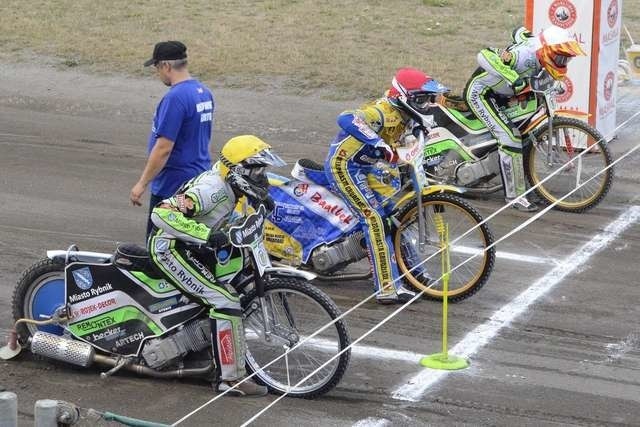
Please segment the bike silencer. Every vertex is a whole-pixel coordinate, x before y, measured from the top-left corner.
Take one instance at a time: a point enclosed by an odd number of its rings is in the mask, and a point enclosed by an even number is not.
[[[37,331],[31,339],[30,349],[33,354],[43,356],[68,363],[85,367],[90,366],[94,360],[95,352],[94,348],[89,344],[60,336],[40,331]]]

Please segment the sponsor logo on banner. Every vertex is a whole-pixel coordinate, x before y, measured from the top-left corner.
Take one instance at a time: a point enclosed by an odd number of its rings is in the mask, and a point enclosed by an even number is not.
[[[604,85],[604,94],[605,100],[609,101],[611,98],[613,93],[614,79],[615,77],[613,72],[609,71],[606,76],[605,78]]]
[[[86,290],[90,288],[93,284],[93,280],[91,272],[89,267],[83,267],[72,272],[76,285],[81,289]]]
[[[609,29],[608,31],[602,31],[602,39],[601,44],[606,45],[618,41],[619,33],[619,27],[615,26],[618,21],[619,8],[617,0],[611,0],[611,1],[607,9],[606,16]]]
[[[615,75],[613,71],[609,71],[606,75],[604,79],[603,86],[603,92],[604,102],[598,103],[598,111],[599,119],[609,115],[611,113],[615,112],[615,100],[613,96],[613,92],[615,83]]]
[[[563,91],[556,96],[556,101],[559,103],[564,103],[568,101],[572,97],[574,90],[574,86],[572,81],[567,75],[560,83]]]
[[[548,12],[549,20],[555,25],[565,29],[571,27],[576,22],[577,16],[577,11],[575,6],[570,0],[556,0],[550,5]]]
[[[613,28],[615,25],[617,21],[619,11],[618,7],[618,3],[617,0],[612,0],[609,5],[607,9],[607,20],[609,27]]]

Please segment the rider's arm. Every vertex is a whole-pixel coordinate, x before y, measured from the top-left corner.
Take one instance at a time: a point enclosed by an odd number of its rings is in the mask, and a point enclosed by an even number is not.
[[[347,110],[340,114],[337,119],[337,123],[341,129],[361,142],[366,144],[375,145],[381,142],[384,142],[370,123],[367,112],[363,110]],[[380,122],[380,127],[383,125]]]
[[[191,195],[182,193],[163,201],[152,210],[151,219],[156,226],[175,237],[183,241],[201,244],[206,244],[215,230],[191,218],[198,212],[199,208],[198,204],[193,201],[198,199]]]
[[[495,51],[493,49],[485,48],[478,53],[477,60],[480,66],[489,73],[500,77],[512,85],[520,77],[518,73],[505,63],[504,58]]]

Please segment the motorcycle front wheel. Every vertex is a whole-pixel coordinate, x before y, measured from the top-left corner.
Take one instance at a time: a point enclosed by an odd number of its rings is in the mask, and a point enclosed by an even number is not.
[[[441,232],[446,226],[448,230],[449,263],[451,271],[448,278],[447,301],[457,302],[465,299],[476,293],[487,281],[495,263],[495,247],[488,248],[493,242],[493,236],[486,223],[479,226],[483,219],[479,212],[468,203],[457,196],[449,193],[440,193],[421,197],[425,222],[424,247],[420,245],[417,203],[415,199],[402,208],[396,217],[400,224],[394,232],[394,248],[399,269],[405,283],[423,292],[427,298],[438,300],[443,299],[444,287],[443,252],[440,252],[444,242]]]
[[[246,363],[248,371],[257,382],[268,387],[270,392],[277,394],[287,393],[291,397],[314,398],[328,392],[336,386],[346,371],[350,358],[350,349],[337,356],[340,352],[350,345],[350,340],[345,323],[341,320],[330,323],[339,316],[339,310],[333,301],[321,291],[300,278],[271,276],[266,283],[264,298],[258,298],[254,288],[243,299],[244,324],[247,349]],[[313,337],[308,338],[326,325],[330,325]]]
[[[548,131],[548,127],[544,125],[537,130],[534,136],[535,141],[524,149],[524,159],[525,173],[530,184],[536,187],[534,191],[548,204],[557,202],[554,208],[565,212],[581,213],[597,205],[605,196],[609,190],[613,179],[613,167],[603,170],[612,163],[612,157],[604,138],[598,131],[581,120],[558,117],[553,120],[551,137]],[[560,201],[560,199],[575,189],[573,193]],[[585,148],[597,145],[585,153]]]

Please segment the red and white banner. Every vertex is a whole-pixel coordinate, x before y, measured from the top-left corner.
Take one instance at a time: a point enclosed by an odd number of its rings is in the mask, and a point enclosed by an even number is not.
[[[617,78],[616,74],[619,54],[622,0],[526,0],[525,26],[536,33],[551,25],[556,25],[571,32],[587,54],[587,57],[577,57],[570,62],[567,77],[563,83],[566,90],[564,94],[558,98],[559,107],[589,114],[588,122],[595,127],[609,140],[614,137]]]

